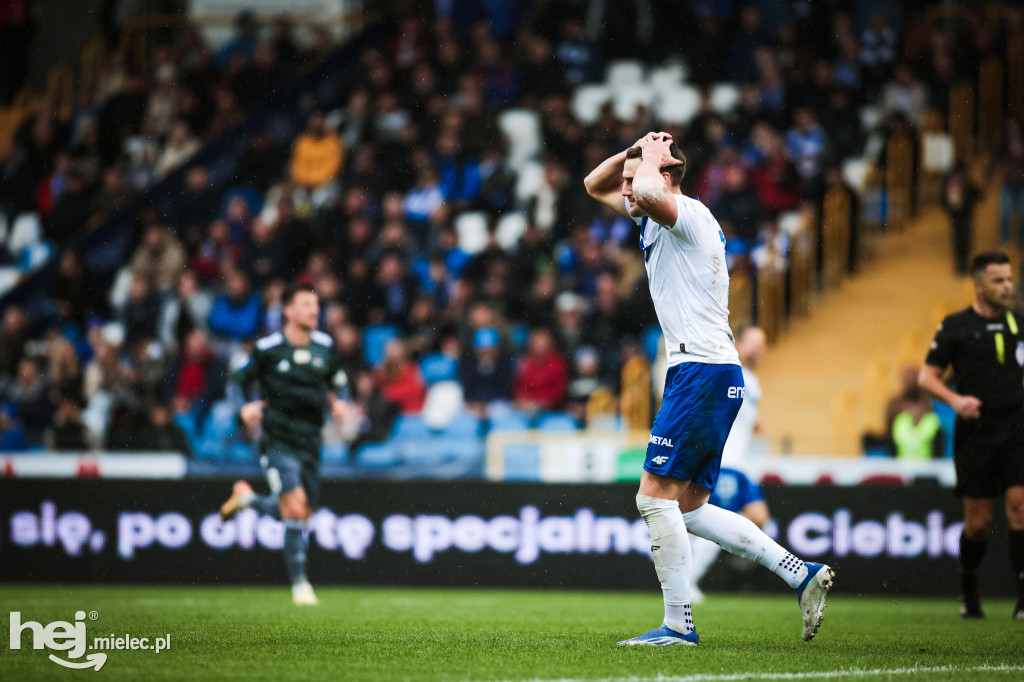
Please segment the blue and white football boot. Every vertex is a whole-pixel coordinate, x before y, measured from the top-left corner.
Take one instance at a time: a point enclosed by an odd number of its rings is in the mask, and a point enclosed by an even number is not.
[[[662,626],[639,636],[626,640],[618,642],[618,646],[635,646],[639,645],[650,646],[671,646],[680,645],[698,647],[698,633],[694,631],[688,634],[682,634],[670,629],[663,624]]]
[[[809,574],[796,589],[796,593],[803,618],[803,628],[802,637],[804,641],[811,641],[816,634],[823,620],[826,607],[826,596],[833,583],[835,572],[827,565],[810,562],[804,562]]]

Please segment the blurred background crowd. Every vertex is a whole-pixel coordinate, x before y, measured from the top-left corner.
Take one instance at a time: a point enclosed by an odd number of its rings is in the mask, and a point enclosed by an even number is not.
[[[192,157],[239,125],[273,95],[323,62],[337,47],[334,32],[317,26],[300,42],[287,16],[261,22],[249,11],[236,16],[230,40],[212,47],[197,30],[178,31],[152,43],[141,65],[113,43],[94,87],[78,89],[67,117],[46,97],[0,146],[0,207],[5,235],[0,261],[53,260],[44,303],[7,305],[0,326],[0,450],[178,450],[211,457],[217,446],[203,439],[231,420],[222,401],[230,364],[258,338],[281,327],[281,291],[288,281],[309,282],[321,296],[321,328],[331,335],[352,376],[353,423],[327,427],[352,449],[388,437],[394,417],[435,409],[442,424],[455,404],[486,424],[509,417],[582,426],[594,391],[619,393],[623,366],[634,357],[656,357],[659,333],[632,222],[588,200],[581,179],[598,163],[652,130],[670,131],[688,156],[683,191],[708,205],[726,233],[730,271],[751,274],[766,257],[787,259],[789,235],[779,216],[809,205],[819,211],[828,188],[849,185],[844,162],[882,157],[889,135],[916,128],[927,110],[948,114],[951,85],[1024,29],[1024,13],[1014,8],[998,19],[968,9],[955,31],[925,24],[922,3],[904,3],[899,12],[866,11],[863,4],[794,1],[774,11],[734,2],[611,3],[600,0],[506,2],[393,2],[380,11],[380,36],[343,65],[347,89],[340,107],[309,98],[300,103],[304,129],[284,137],[269,126],[237,139],[238,162],[227,179]],[[98,272],[77,246],[110,216],[128,207],[130,226],[119,268]],[[180,188],[171,201],[150,205],[138,198],[176,172]],[[623,105],[630,68],[650,78],[650,98]],[[1007,183],[1020,196],[1024,155],[1018,135]],[[13,31],[12,6],[31,19],[31,2],[0,3],[0,30]],[[578,93],[599,86],[611,96],[588,105]]]

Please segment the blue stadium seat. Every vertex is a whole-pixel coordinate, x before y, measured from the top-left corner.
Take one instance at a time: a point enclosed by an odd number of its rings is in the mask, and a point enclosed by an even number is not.
[[[662,346],[662,331],[660,326],[653,325],[646,328],[643,333],[642,338],[643,349],[648,360],[652,361],[657,357]]]
[[[481,422],[480,418],[473,414],[468,412],[463,412],[456,415],[444,430],[444,435],[449,438],[461,440],[472,439],[480,438]]]
[[[416,279],[422,291],[430,291],[434,288],[434,283],[431,277],[430,270],[430,259],[424,256],[417,256],[412,261],[410,271]]]
[[[506,446],[503,451],[504,459],[504,481],[539,481],[540,448],[537,444],[523,444],[511,444]]]
[[[390,468],[395,466],[398,461],[398,449],[394,444],[386,443],[373,443],[362,446],[357,453],[356,460],[362,466],[368,468]]]
[[[933,407],[940,421],[944,434],[945,439],[944,448],[944,457],[948,458],[952,458],[953,454],[953,444],[954,428],[956,417],[956,413],[954,409],[947,404],[937,401],[933,401]]]
[[[548,432],[573,432],[578,430],[578,425],[575,418],[565,414],[555,413],[547,413],[541,415],[538,420],[537,429]]]
[[[400,337],[399,329],[394,325],[390,324],[378,324],[365,327],[363,335],[363,344],[364,356],[371,368],[379,365],[383,359],[385,346],[390,341]]]
[[[530,329],[528,325],[524,323],[513,324],[510,330],[513,349],[516,353],[520,353],[526,348],[530,333]]]
[[[457,361],[449,356],[442,353],[434,353],[423,356],[420,361],[420,369],[424,379],[429,386],[440,381],[449,381],[457,379],[458,371],[458,365]]]
[[[511,410],[507,411],[503,411],[491,417],[490,426],[490,431],[509,432],[524,431],[529,428],[529,418],[526,414]]]
[[[326,443],[322,446],[321,453],[321,458],[324,463],[343,463],[347,462],[349,455],[349,450],[347,444],[338,442],[333,443]]]
[[[430,429],[425,423],[422,417],[418,415],[398,415],[392,427],[392,440],[397,442],[420,441],[430,437]]]
[[[234,436],[236,431],[236,415],[234,407],[227,401],[222,400],[213,404],[202,426],[201,433],[201,438],[219,441],[226,444],[227,440]]]

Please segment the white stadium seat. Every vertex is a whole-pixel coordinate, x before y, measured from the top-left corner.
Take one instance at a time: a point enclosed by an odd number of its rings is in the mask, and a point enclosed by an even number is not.
[[[729,83],[719,83],[712,86],[710,95],[712,109],[721,114],[726,114],[732,112],[738,104],[740,99],[740,90],[735,84]]]
[[[573,95],[572,110],[576,119],[585,124],[593,123],[597,118],[602,107],[611,100],[611,90],[607,85],[599,84],[597,85],[584,85],[577,88]]]
[[[617,92],[618,89],[643,84],[645,80],[645,69],[643,64],[637,60],[618,60],[610,62],[607,68],[605,81],[607,85]]]
[[[528,223],[526,215],[521,212],[512,212],[504,215],[498,220],[496,232],[496,237],[499,244],[504,250],[512,250],[517,246],[521,236],[525,231]]]
[[[684,67],[680,64],[676,63],[674,64],[668,64],[652,69],[649,79],[649,85],[655,92],[678,87],[684,85],[686,73]]]
[[[22,275],[22,272],[20,268],[12,267],[0,267],[0,295],[4,294],[16,284]]]
[[[860,108],[859,111],[862,129],[866,131],[873,131],[878,127],[881,117],[881,113],[876,106],[869,105]]]
[[[544,180],[544,172],[542,164],[536,161],[527,161],[518,171],[518,175],[515,190],[516,199],[518,202],[525,203],[536,196],[542,187]]]
[[[503,112],[499,118],[499,125],[509,142],[509,151],[508,155],[509,165],[516,170],[520,169],[525,163],[538,155],[542,146],[541,128],[539,118],[535,112],[524,109],[511,109]]]
[[[616,88],[613,103],[613,108],[616,118],[623,121],[631,121],[637,116],[637,106],[651,107],[654,99],[654,91],[649,87],[641,85],[621,88]]]
[[[41,240],[42,234],[40,219],[37,213],[27,212],[18,215],[15,219],[11,228],[11,233],[8,247],[11,252],[16,254],[28,247],[32,246]]]
[[[864,189],[866,178],[871,166],[870,162],[862,159],[851,159],[844,162],[841,169],[842,175],[845,181],[859,193]]]
[[[455,219],[454,224],[458,239],[460,248],[468,254],[472,255],[481,251],[487,245],[487,215],[482,212],[467,212],[461,214]]]
[[[699,112],[701,99],[699,91],[694,87],[686,85],[657,93],[655,109],[656,116],[663,122],[675,124],[687,124]]]
[[[799,230],[803,223],[803,218],[800,211],[787,211],[779,214],[778,219],[779,229],[789,235],[793,235]]]

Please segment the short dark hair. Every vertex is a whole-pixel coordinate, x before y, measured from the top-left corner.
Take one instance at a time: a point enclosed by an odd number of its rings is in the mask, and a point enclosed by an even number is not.
[[[672,157],[682,162],[681,164],[673,165],[660,169],[670,175],[671,186],[679,186],[686,173],[686,158],[680,147],[674,141],[670,145],[669,150]],[[628,149],[626,157],[627,160],[631,159],[642,158],[642,148],[634,146]]]
[[[976,279],[980,278],[989,265],[1001,265],[1010,263],[1009,257],[1006,253],[999,251],[987,251],[976,254],[972,259],[970,269],[972,277]]]
[[[282,306],[288,306],[297,294],[301,292],[306,292],[318,295],[317,291],[312,284],[298,282],[287,285],[282,294]]]

